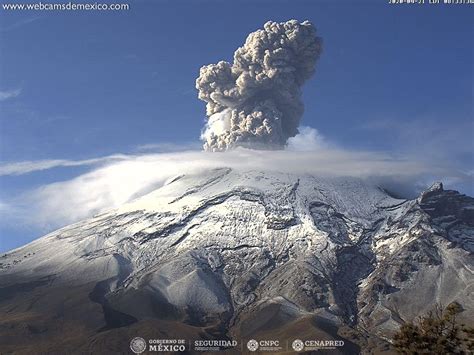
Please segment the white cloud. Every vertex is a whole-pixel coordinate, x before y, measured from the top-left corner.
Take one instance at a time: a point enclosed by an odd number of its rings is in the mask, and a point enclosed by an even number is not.
[[[300,127],[300,134],[290,139],[286,150],[269,151],[244,149],[240,148],[224,153],[213,153],[196,150],[194,144],[182,146],[157,144],[140,146],[136,155],[115,155],[84,160],[48,160],[19,162],[0,165],[0,175],[20,175],[59,167],[82,166],[91,166],[88,172],[69,180],[48,184],[27,192],[10,201],[0,201],[0,217],[3,223],[20,224],[40,229],[44,232],[119,206],[158,188],[169,178],[177,175],[197,172],[201,170],[219,167],[228,167],[241,170],[257,170],[320,175],[349,176],[367,178],[396,193],[411,196],[434,181],[443,180],[446,187],[463,186],[471,193],[474,180],[473,171],[461,171],[450,165],[411,155],[406,155],[397,157],[379,152],[345,150],[327,142],[316,130],[310,127]]]
[[[130,157],[129,156],[121,155],[112,155],[112,156],[83,160],[66,160],[54,159],[34,161],[26,161],[0,164],[0,176],[13,175],[21,175],[38,171],[46,170],[59,167],[63,167],[84,166],[107,162],[110,161],[122,160]]]
[[[300,133],[293,137],[288,139],[287,144],[287,150],[294,151],[315,151],[328,146],[324,138],[316,129],[306,126],[302,126],[298,129]]]
[[[413,161],[395,158],[381,153],[348,151],[340,149],[321,147],[314,151],[268,151],[240,149],[224,153],[213,153],[198,151],[120,156],[117,160],[108,157],[76,162],[60,163],[60,167],[92,162],[100,165],[88,172],[69,180],[48,184],[27,192],[14,200],[6,202],[16,214],[8,213],[8,223],[17,223],[23,217],[22,224],[38,227],[45,231],[76,221],[121,205],[159,187],[168,179],[179,174],[191,173],[206,169],[224,166],[242,170],[255,169],[266,171],[275,171],[302,174],[307,173],[321,175],[355,176],[374,180],[378,183],[386,183],[391,187],[396,186],[405,192],[413,190],[418,182],[433,176],[448,177],[462,181],[470,178],[472,183],[472,176],[458,172],[453,172],[439,166],[427,165],[420,161]]]
[[[208,120],[205,125],[204,129],[202,130],[200,138],[204,141],[209,141],[213,135],[218,136],[231,129],[231,109],[227,108],[220,112],[218,112],[210,116]]]
[[[11,89],[13,90],[8,90],[0,91],[0,102],[5,101],[9,99],[17,97],[21,94],[22,90],[23,89]]]

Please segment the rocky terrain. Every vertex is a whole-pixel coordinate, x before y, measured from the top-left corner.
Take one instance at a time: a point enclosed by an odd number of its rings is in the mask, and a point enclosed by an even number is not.
[[[137,335],[146,338],[222,339],[279,338],[285,341],[298,338],[343,339],[346,344],[339,353],[391,352],[389,339],[401,324],[427,311],[437,303],[459,302],[464,309],[460,316],[467,322],[474,320],[474,199],[454,191],[446,191],[439,182],[413,200],[397,199],[379,187],[360,179],[343,177],[323,177],[225,169],[218,169],[198,174],[174,177],[159,189],[120,208],[61,229],[0,257],[0,353],[127,353],[130,339]]]

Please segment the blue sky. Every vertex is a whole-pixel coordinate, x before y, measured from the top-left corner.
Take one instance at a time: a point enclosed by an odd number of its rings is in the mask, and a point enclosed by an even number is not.
[[[324,41],[324,51],[319,61],[316,74],[304,87],[305,113],[301,124],[315,128],[328,141],[348,149],[387,152],[395,156],[407,154],[420,156],[429,161],[442,163],[473,174],[473,15],[472,7],[450,5],[392,6],[385,1],[168,1],[130,1],[131,10],[119,12],[0,12],[0,160],[3,164],[50,159],[82,160],[119,154],[137,154],[146,145],[169,144],[188,147],[197,143],[204,121],[204,103],[198,100],[194,85],[200,66],[222,60],[231,60],[234,50],[243,43],[247,34],[259,28],[268,20],[283,21],[292,18],[313,21]],[[53,182],[66,180],[88,171],[88,164],[0,177],[0,204],[28,191]],[[0,231],[0,251],[19,246],[43,233],[43,229],[12,226],[4,217]],[[452,186],[473,195],[472,181]]]

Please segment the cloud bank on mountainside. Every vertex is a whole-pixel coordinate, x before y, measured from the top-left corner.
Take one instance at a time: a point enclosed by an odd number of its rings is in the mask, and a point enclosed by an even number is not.
[[[144,195],[162,186],[166,180],[178,175],[193,174],[209,169],[227,167],[241,171],[256,170],[269,173],[278,172],[293,174],[309,174],[317,176],[348,176],[362,178],[398,194],[411,197],[438,178],[449,178],[453,183],[472,182],[472,175],[433,165],[421,161],[399,158],[381,153],[358,151],[351,151],[328,146],[314,130],[305,128],[287,150],[255,150],[240,148],[221,153],[198,151],[134,155],[121,155],[119,159],[100,158],[83,161],[95,163],[88,172],[68,180],[46,184],[23,194],[11,200],[2,202],[5,207],[0,210],[3,220],[9,223],[18,223],[20,218],[23,224],[42,228],[46,231],[77,221],[119,206]],[[23,169],[30,171],[25,165]]]

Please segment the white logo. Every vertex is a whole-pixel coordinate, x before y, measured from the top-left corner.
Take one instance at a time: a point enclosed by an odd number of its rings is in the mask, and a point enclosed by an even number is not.
[[[251,351],[253,352],[257,350],[259,346],[259,345],[257,341],[253,339],[252,339],[247,342],[247,348]]]
[[[304,344],[302,340],[298,339],[297,339],[292,342],[292,348],[296,351],[298,352],[303,350],[304,348]]]
[[[130,348],[134,354],[139,354],[143,353],[146,349],[147,344],[145,340],[146,339],[144,339],[140,337],[136,337],[132,339],[130,343]]]

